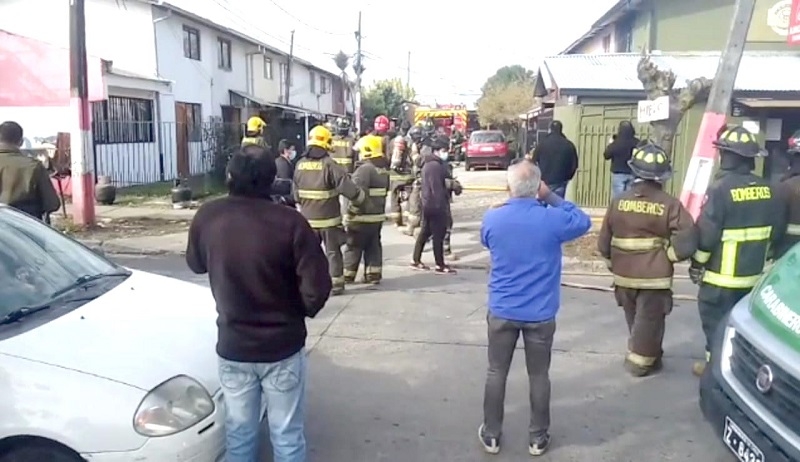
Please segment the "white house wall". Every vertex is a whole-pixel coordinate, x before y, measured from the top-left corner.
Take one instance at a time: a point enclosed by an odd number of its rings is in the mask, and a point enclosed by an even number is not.
[[[289,104],[319,112],[329,114],[333,112],[332,88],[331,76],[327,74],[323,74],[317,69],[312,70],[315,81],[312,92],[311,75],[308,67],[300,63],[295,62],[292,71],[293,74],[291,79],[293,84],[290,88],[289,99]],[[323,95],[321,86],[321,75],[325,75],[328,80],[328,92]]]
[[[285,62],[286,57],[282,57],[277,54],[266,51],[259,54],[253,54],[249,56],[251,67],[253,71],[247,92],[251,94],[262,101],[273,103],[278,103],[282,102],[280,98],[281,93],[280,84],[280,63]],[[270,61],[271,67],[271,75],[265,72],[266,62],[267,57]]]
[[[155,77],[157,72],[155,52],[155,38],[153,33],[151,7],[144,3],[134,0],[121,1],[109,0],[86,0],[86,21],[87,51],[90,55],[113,62],[114,67],[145,76]],[[1,0],[0,5],[0,29],[20,35],[33,38],[64,48],[69,47],[69,0]]]

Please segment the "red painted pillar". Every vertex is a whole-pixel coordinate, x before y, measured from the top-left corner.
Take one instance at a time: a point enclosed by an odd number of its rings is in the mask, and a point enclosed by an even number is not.
[[[88,94],[88,84],[85,17],[85,0],[70,0],[70,62],[71,114],[75,122],[71,131],[70,142],[72,178],[72,209],[73,221],[80,225],[93,225],[95,221],[94,180],[93,152],[91,126],[91,115]]]

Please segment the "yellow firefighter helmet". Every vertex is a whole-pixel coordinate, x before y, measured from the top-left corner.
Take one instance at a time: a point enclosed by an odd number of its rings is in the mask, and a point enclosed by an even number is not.
[[[362,140],[361,148],[359,152],[359,156],[361,160],[373,159],[383,157],[383,153],[382,138],[374,135],[368,135]]]
[[[330,151],[332,150],[332,136],[331,131],[322,125],[319,125],[310,130],[308,140],[308,146],[315,146]]]
[[[247,122],[247,133],[259,133],[265,128],[267,124],[262,118],[257,116],[252,116],[254,117],[249,118]]]

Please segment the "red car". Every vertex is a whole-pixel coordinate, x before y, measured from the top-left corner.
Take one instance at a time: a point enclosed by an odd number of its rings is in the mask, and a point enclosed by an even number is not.
[[[466,145],[466,152],[464,164],[465,170],[468,171],[477,165],[484,166],[485,168],[492,167],[507,168],[510,162],[508,144],[502,131],[498,130],[479,130],[472,132]]]

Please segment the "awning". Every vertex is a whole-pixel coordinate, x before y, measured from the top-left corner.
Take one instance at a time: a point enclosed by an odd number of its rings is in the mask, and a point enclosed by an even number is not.
[[[156,93],[170,91],[172,85],[172,81],[160,77],[143,75],[109,66],[108,65],[104,76],[105,82],[108,87],[126,88],[149,91]]]
[[[4,69],[0,74],[0,107],[65,107],[70,105],[70,75],[68,71],[70,64],[70,54],[68,49],[55,46],[44,42],[6,32],[0,30],[0,69]],[[102,59],[88,56],[88,96],[90,101],[101,101],[106,99]]]
[[[235,107],[246,107],[250,106],[271,107],[277,108],[304,116],[309,116],[317,118],[322,118],[326,115],[335,115],[333,114],[325,114],[321,112],[295,106],[266,101],[247,93],[235,90],[229,90],[231,97],[231,105]],[[245,104],[237,104],[237,99],[243,100]]]

